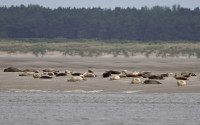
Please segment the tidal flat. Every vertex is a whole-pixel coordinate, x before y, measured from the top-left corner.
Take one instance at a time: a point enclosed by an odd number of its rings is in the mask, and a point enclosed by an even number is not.
[[[0,80],[0,90],[12,90],[25,91],[29,90],[44,91],[90,91],[113,92],[120,92],[129,93],[133,92],[144,93],[199,93],[200,91],[199,76],[200,78],[200,60],[197,58],[190,58],[192,59],[184,58],[149,58],[139,57],[135,58],[117,57],[119,58],[111,57],[64,57],[28,57],[0,57]],[[110,70],[115,70],[120,71],[125,70],[142,72],[146,71],[150,71],[154,73],[179,73],[187,71],[194,72],[197,76],[190,77],[187,81],[187,86],[179,87],[177,85],[177,80],[172,77],[168,77],[163,80],[158,80],[163,84],[159,85],[152,85],[134,84],[130,84],[133,78],[129,77],[118,80],[111,81],[109,78],[103,78],[102,75],[104,72]],[[98,76],[94,78],[86,78],[86,80],[77,82],[69,82],[66,80],[72,76],[70,75],[59,77],[54,77],[51,79],[35,79],[31,76],[19,76],[20,73],[16,72],[3,72],[3,70],[8,67],[15,67],[21,69],[37,69],[41,74],[43,69],[51,68],[64,72],[65,70],[69,70],[73,72],[85,72],[89,69],[93,70]],[[146,80],[145,78],[141,78],[142,81]]]

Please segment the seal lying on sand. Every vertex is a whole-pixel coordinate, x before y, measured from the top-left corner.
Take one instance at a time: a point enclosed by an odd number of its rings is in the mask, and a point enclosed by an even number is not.
[[[35,75],[35,72],[24,72],[21,74],[18,75],[21,76],[33,76],[34,73]]]
[[[192,72],[182,72],[181,75],[185,77],[196,76],[196,74]]]
[[[56,75],[52,72],[48,72],[48,75],[52,76]]]
[[[185,86],[187,84],[186,81],[180,80],[178,82],[177,80],[177,85],[180,86]]]
[[[25,72],[30,72],[39,73],[37,70],[33,69],[26,69],[22,71]]]
[[[106,71],[106,72],[102,74],[103,78],[110,77],[112,73],[113,74],[120,74],[122,72],[110,70],[108,71]]]
[[[120,74],[122,72],[111,70],[105,72],[110,72],[112,74]]]
[[[146,80],[145,79],[144,84],[163,84],[159,82],[160,81],[152,80]]]
[[[118,75],[113,75],[115,76],[111,76],[110,79],[111,80],[120,80],[120,76]]]
[[[128,77],[138,77],[140,73],[141,72],[130,72],[125,75]]]
[[[83,74],[84,73],[73,73],[70,75],[75,76],[79,76]]]
[[[23,72],[23,71],[17,68],[13,67],[9,67],[5,69],[4,68],[4,72]]]
[[[163,73],[159,75],[163,76],[161,77],[169,77],[169,73]]]
[[[73,73],[69,70],[65,70],[65,73],[67,74],[71,74]]]
[[[72,82],[75,82],[85,80],[83,77],[79,76],[72,76],[71,78],[66,81]]]
[[[44,69],[43,72],[51,72],[55,73],[56,72],[60,72],[57,70],[55,70],[51,68],[47,69]]]
[[[57,77],[60,76],[67,76],[67,73],[57,73],[56,75]]]
[[[184,76],[179,74],[175,74],[174,78],[180,80],[188,80],[188,78],[184,77]]]
[[[164,79],[164,77],[162,75],[158,74],[150,74],[148,78],[151,79]]]
[[[141,83],[141,80],[138,78],[134,78],[131,83],[133,84],[137,84]]]
[[[102,74],[103,78],[110,77],[111,75],[111,73],[110,72],[106,72]]]
[[[44,74],[43,74],[38,78],[43,79],[52,79],[52,76]]]
[[[120,78],[124,78],[127,77],[126,74],[127,73],[123,71],[119,74]]]
[[[143,78],[149,78],[149,76],[153,73],[151,72],[142,72],[141,75]]]
[[[85,77],[89,77],[92,78],[97,77],[97,75],[93,73],[87,72],[85,73],[83,73],[84,78]]]
[[[42,76],[40,74],[34,73],[33,76],[33,78],[40,78]]]
[[[33,78],[48,79],[52,79],[53,77],[47,74],[42,74],[34,73],[33,76]]]

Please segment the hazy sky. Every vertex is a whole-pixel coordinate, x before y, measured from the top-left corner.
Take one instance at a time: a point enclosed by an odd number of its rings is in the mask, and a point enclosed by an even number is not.
[[[19,5],[23,4],[26,5],[33,4],[37,4],[41,5],[45,7],[56,8],[60,6],[63,7],[78,7],[76,8],[83,7],[87,8],[90,7],[96,7],[107,8],[124,7],[122,8],[133,7],[140,8],[144,6],[151,7],[156,5],[172,7],[172,5],[177,4],[181,5],[181,7],[189,8],[193,9],[196,7],[200,7],[200,0],[0,0],[0,6],[4,6]]]

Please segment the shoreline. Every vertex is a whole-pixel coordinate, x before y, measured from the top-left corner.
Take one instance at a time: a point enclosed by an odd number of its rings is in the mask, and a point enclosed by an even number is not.
[[[12,89],[8,90],[0,90],[0,92],[6,92],[11,93],[9,92],[18,93],[63,93],[64,95],[64,93],[68,94],[66,93],[79,94],[200,94],[200,92],[144,92],[144,90],[140,90],[124,91],[119,91],[115,92],[117,91],[111,92],[111,91],[95,90],[91,91],[79,90],[71,90],[65,91],[55,90],[57,91],[53,90],[33,90],[29,89],[31,90],[27,89],[28,90],[20,89]]]

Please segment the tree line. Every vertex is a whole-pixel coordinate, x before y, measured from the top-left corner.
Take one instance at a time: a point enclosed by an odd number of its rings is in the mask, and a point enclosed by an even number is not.
[[[27,6],[21,5],[22,6],[0,7],[0,38],[57,38],[80,39],[106,39],[104,40],[112,39],[127,40],[150,41],[162,41],[179,40],[200,41],[200,10],[198,7],[192,10],[187,8],[183,8],[178,5],[175,5],[171,7],[167,7],[155,6],[151,8],[143,7],[139,9],[134,8],[123,8],[117,7],[114,9],[90,8],[64,8],[60,7],[56,9],[52,9],[43,7],[38,5],[31,5]]]

